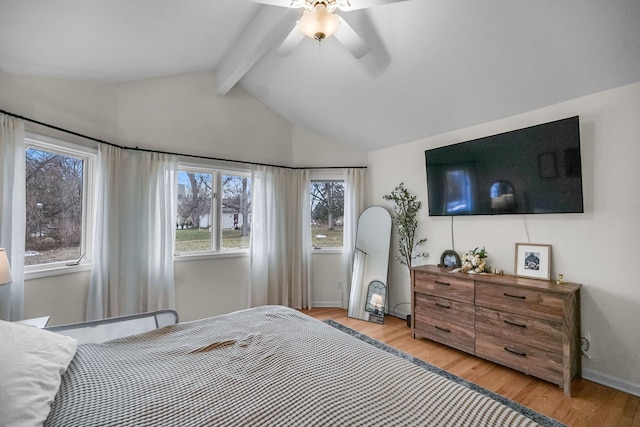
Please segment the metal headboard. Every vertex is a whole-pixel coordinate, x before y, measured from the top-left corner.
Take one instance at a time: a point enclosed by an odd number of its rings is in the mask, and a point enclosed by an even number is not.
[[[49,327],[44,329],[54,332],[72,337],[78,339],[78,344],[97,343],[101,343],[106,341],[149,331],[178,323],[179,320],[177,312],[173,310],[160,310],[158,311],[137,314],[120,316],[99,320],[67,324]]]

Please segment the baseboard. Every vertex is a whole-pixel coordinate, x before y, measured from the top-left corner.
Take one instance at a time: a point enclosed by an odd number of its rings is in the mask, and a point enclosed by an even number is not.
[[[312,303],[313,307],[340,308],[342,308],[342,302],[340,301],[312,301]]]
[[[402,319],[406,320],[407,316],[411,315],[410,314],[399,310],[397,310],[394,312],[387,313],[399,318]]]
[[[628,381],[595,371],[587,369],[582,369],[582,378],[632,395],[640,397],[640,384],[633,383]]]

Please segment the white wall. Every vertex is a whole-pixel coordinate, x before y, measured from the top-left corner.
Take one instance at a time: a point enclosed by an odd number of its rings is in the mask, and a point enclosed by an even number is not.
[[[176,310],[179,314],[180,321],[188,321],[207,317],[247,308],[247,297],[250,267],[249,256],[234,257],[174,262],[175,276]]]
[[[108,140],[116,138],[115,126],[117,90],[115,85],[83,81],[73,82],[66,80],[18,76],[0,72],[0,108],[13,113],[21,115],[96,138]]]
[[[334,251],[330,249],[322,249],[313,252],[311,261],[312,303],[314,307],[341,307],[343,289],[347,289],[344,280],[345,273],[342,263],[342,253]]]
[[[572,116],[579,115],[582,147],[582,167],[585,214],[454,217],[455,249],[460,253],[478,246],[486,246],[491,266],[504,269],[505,273],[513,273],[515,242],[527,242],[527,229],[532,243],[552,244],[552,278],[563,272],[566,280],[582,284],[582,330],[591,336],[590,360],[583,360],[583,376],[640,395],[640,290],[635,258],[640,244],[640,191],[637,184],[640,180],[640,83],[565,102],[524,114],[369,153],[367,196],[368,204],[390,205],[381,198],[401,182],[423,202],[417,234],[428,238],[425,248],[431,255],[418,263],[438,264],[441,252],[452,247],[450,217],[429,217],[426,202],[426,187],[424,150]],[[390,279],[391,306],[411,299],[409,277],[406,267],[392,261]],[[397,309],[408,311],[408,304]]]
[[[329,139],[318,135],[310,131],[297,127],[293,127],[292,135],[293,145],[293,165],[297,167],[333,167],[340,166],[344,167],[357,166],[365,166],[367,162],[367,153],[361,150],[351,149]]]
[[[247,92],[236,86],[223,97],[215,93],[215,75],[209,71],[165,78],[118,84],[117,118],[118,136],[124,145],[137,146],[180,153],[281,165],[292,165],[292,126],[287,122]]]
[[[25,281],[25,288],[24,319],[45,316],[50,316],[48,326],[85,321],[89,276],[90,272],[86,270],[81,272],[47,277]]]

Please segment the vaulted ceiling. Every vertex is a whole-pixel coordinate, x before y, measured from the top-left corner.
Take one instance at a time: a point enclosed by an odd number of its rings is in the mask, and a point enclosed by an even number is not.
[[[407,0],[350,12],[337,12],[362,36],[372,51],[357,59],[333,36],[320,43],[307,37],[285,57],[276,51],[301,14],[301,10],[258,4],[250,0],[0,0],[0,70],[10,73],[112,82],[131,81],[206,70],[215,71],[217,86],[210,89],[224,96],[235,85],[239,85],[293,124],[353,147],[373,150],[512,115],[603,90],[640,81],[640,0]],[[374,3],[379,0],[351,0]]]

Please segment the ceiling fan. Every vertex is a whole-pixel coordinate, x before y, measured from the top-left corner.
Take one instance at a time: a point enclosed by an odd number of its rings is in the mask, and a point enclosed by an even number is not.
[[[334,13],[337,9],[343,12],[348,12],[360,10],[380,5],[395,3],[407,0],[250,0],[256,3],[283,7],[303,9],[302,15],[291,32],[286,37],[278,49],[278,55],[288,55],[306,36],[321,42],[327,38],[333,36],[352,53],[353,57],[360,58],[372,49],[362,36],[341,16]]]

